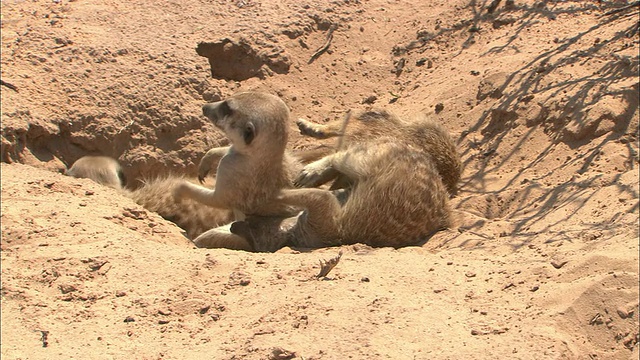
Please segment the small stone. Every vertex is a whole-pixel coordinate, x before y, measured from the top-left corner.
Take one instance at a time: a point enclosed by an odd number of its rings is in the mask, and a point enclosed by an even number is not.
[[[123,291],[117,291],[115,295],[117,297],[122,297],[126,295],[127,294]]]
[[[444,110],[444,105],[443,103],[439,103],[435,105],[435,113],[438,114]]]
[[[618,307],[616,310],[618,315],[623,319],[629,318],[634,315],[636,305],[638,304],[626,304],[628,305]]]
[[[531,292],[535,292],[535,291],[539,290],[539,286],[537,285],[533,286],[530,290]]]
[[[361,280],[361,282],[370,282],[370,279],[367,277],[362,277]]]
[[[551,264],[554,268],[559,269],[563,267],[564,265],[568,263],[568,261],[564,260],[553,260],[552,259]]]
[[[171,311],[167,309],[159,309],[158,312],[158,314],[162,315],[167,316],[171,314]]]
[[[516,287],[515,286],[513,283],[509,283],[505,285],[502,289],[503,290],[505,290],[512,287]]]
[[[62,284],[58,286],[62,294],[67,294],[72,292],[77,291],[77,289],[74,285],[68,284]]]
[[[228,284],[231,286],[235,286],[239,285],[241,286],[245,286],[249,285],[251,281],[249,275],[245,273],[238,271],[230,274]]]
[[[371,95],[364,99],[363,99],[361,103],[364,104],[373,104],[378,99],[376,95]]]
[[[135,322],[135,319],[133,317],[129,316],[125,318],[124,321],[125,323],[134,322]]]
[[[465,273],[465,276],[469,278],[472,278],[476,276],[476,273],[469,271]]]
[[[296,357],[296,353],[283,349],[279,347],[275,347],[277,348],[273,348],[271,354],[269,355],[269,359],[272,360],[287,360],[292,359]]]
[[[162,325],[167,324],[171,321],[164,319],[160,319],[158,322],[158,324]]]

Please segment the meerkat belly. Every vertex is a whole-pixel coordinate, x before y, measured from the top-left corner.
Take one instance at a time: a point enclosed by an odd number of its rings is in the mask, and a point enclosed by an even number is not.
[[[373,161],[370,176],[359,183],[353,191],[345,205],[341,220],[341,236],[346,244],[360,242],[375,246],[392,246],[397,247],[415,244],[423,238],[447,225],[449,221],[448,195],[436,166],[430,157],[411,151],[404,147],[394,147]],[[388,162],[389,157],[396,160]]]

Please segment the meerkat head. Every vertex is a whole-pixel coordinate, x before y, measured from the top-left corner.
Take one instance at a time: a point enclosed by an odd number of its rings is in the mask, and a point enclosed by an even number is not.
[[[287,140],[287,131],[289,116],[289,110],[281,99],[270,94],[255,92],[243,92],[235,95],[223,101],[205,104],[203,108],[203,113],[213,124],[224,132],[236,150],[243,151],[251,151],[255,149],[261,152],[269,150],[283,150]]]

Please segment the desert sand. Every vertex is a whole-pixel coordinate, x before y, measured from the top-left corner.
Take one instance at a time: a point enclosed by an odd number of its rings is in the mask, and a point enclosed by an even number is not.
[[[1,172],[1,359],[638,359],[639,332],[639,161],[638,148],[639,3],[632,1],[529,1],[343,0],[331,1],[237,0],[132,1],[2,0]],[[301,117],[318,122],[341,118],[346,111],[380,106],[407,118],[422,111],[448,128],[456,141],[465,166],[459,192],[452,200],[457,222],[422,245],[397,249],[358,245],[313,250],[285,248],[273,254],[195,248],[178,227],[112,189],[85,179],[68,178],[59,172],[85,154],[111,155],[121,162],[132,187],[142,179],[169,173],[196,176],[196,165],[207,149],[226,143],[224,137],[201,115],[201,105],[246,90],[266,91],[280,96],[292,111],[290,149],[306,148],[318,142],[297,135],[294,119]],[[325,279],[316,279],[322,261],[335,257],[342,250],[341,260]]]

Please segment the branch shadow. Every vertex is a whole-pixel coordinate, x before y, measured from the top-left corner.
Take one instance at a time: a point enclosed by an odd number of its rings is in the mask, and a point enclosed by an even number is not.
[[[594,11],[602,12],[593,26],[564,39],[555,38],[553,47],[507,75],[499,87],[500,95],[494,105],[482,113],[472,126],[462,134],[459,140],[465,167],[474,170],[468,171],[461,184],[465,197],[458,203],[458,208],[465,208],[482,196],[513,196],[514,190],[518,195],[511,201],[518,205],[497,215],[515,221],[511,236],[532,235],[528,229],[536,227],[560,239],[571,239],[568,231],[557,229],[575,220],[576,211],[571,212],[565,217],[552,220],[546,216],[563,208],[581,207],[594,198],[601,184],[593,163],[607,144],[614,142],[625,145],[626,170],[638,169],[638,113],[640,56],[625,56],[617,53],[629,48],[630,39],[638,39],[640,23],[637,19],[640,7],[639,1],[624,4],[609,2],[592,3],[577,1],[553,2],[539,2],[531,6],[523,5],[498,8],[492,13],[486,12],[487,2],[470,1],[468,6],[474,17],[448,29],[440,29],[439,34],[424,34],[406,47],[407,51],[421,50],[430,41],[455,32],[467,31],[468,35],[457,54],[461,53],[475,42],[474,37],[485,25],[500,26],[500,19],[512,23],[506,16],[519,13],[519,24],[504,43],[490,49],[480,56],[497,55],[515,47],[514,42],[529,26],[542,21],[551,21],[564,14],[579,16]],[[579,156],[564,161],[559,168],[576,169],[576,175],[589,174],[593,176],[579,180],[574,176],[561,182],[551,179],[557,168],[529,179],[521,174],[545,162],[559,143],[581,152]],[[528,142],[541,128],[549,138],[548,146],[534,150],[536,155],[525,163],[520,163],[520,172],[505,180],[502,186],[490,190],[487,175],[494,174],[520,155]],[[595,59],[603,64],[594,73],[577,77],[566,77],[560,81],[550,81],[548,75],[559,69],[576,65],[582,66]],[[595,117],[589,111],[606,97],[619,99],[625,104],[623,112],[614,115],[606,114]],[[638,213],[638,190],[620,182],[621,174],[617,174],[607,181],[621,193],[636,200],[630,211]],[[530,104],[535,97],[541,109],[539,116],[523,125],[518,110]],[[467,135],[479,131],[483,136],[482,145],[490,149],[479,155],[477,147],[464,145]],[[584,38],[604,28],[611,29],[621,28],[612,37],[585,44]],[[525,131],[507,153],[495,156],[500,146],[509,147],[505,142],[517,126]],[[604,219],[600,222],[585,225],[583,230],[611,225],[615,219]],[[613,122],[612,126],[601,131],[606,121]]]

